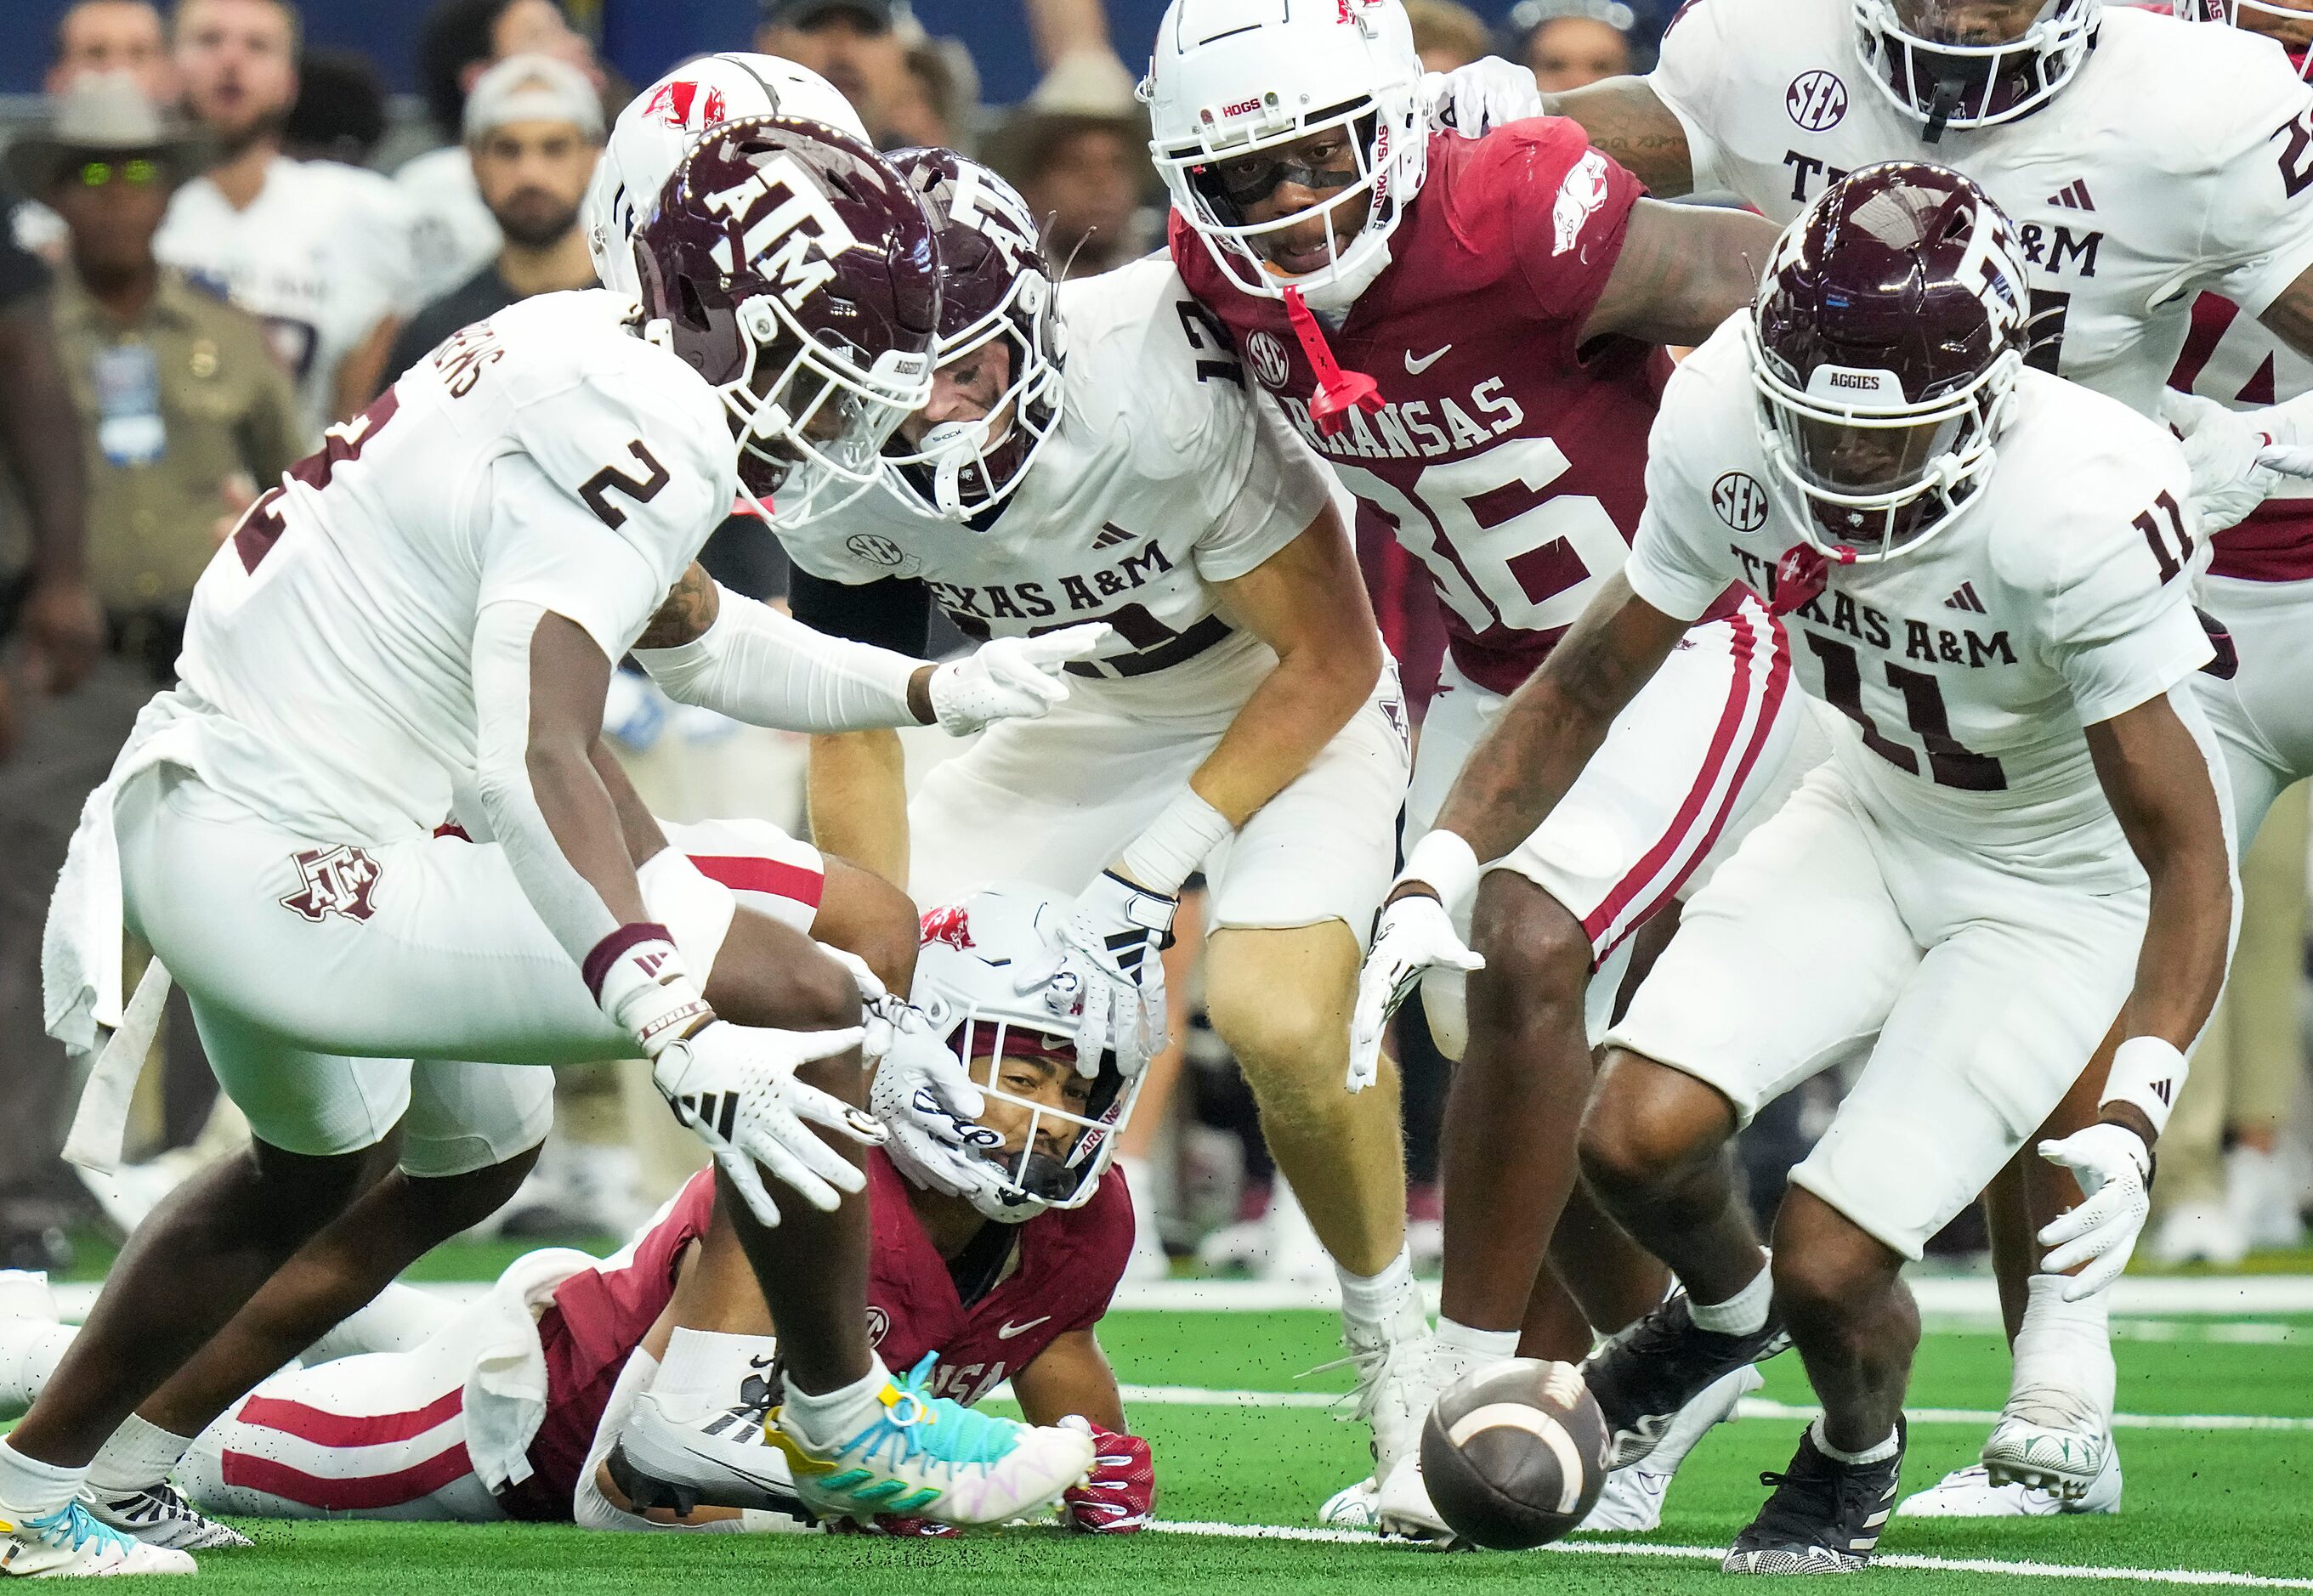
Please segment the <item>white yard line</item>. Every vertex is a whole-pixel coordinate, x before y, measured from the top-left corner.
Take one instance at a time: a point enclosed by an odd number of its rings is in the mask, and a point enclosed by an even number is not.
[[[2127,1277],[2117,1283],[2111,1298],[2111,1311],[2120,1315],[2186,1317],[2313,1313],[2313,1276],[2240,1276]],[[1172,1280],[1124,1285],[1114,1300],[1118,1308],[1184,1311],[1270,1311],[1297,1309],[1338,1310],[1338,1290],[1331,1282],[1305,1285],[1241,1280]],[[1999,1313],[1996,1288],[1989,1276],[1914,1275],[1909,1282],[1923,1312],[1937,1317],[1988,1319]],[[1432,1309],[1436,1307],[1437,1284],[1424,1285]]]
[[[2032,1562],[1890,1554],[1878,1557],[1874,1566],[2049,1578],[2106,1580],[2146,1583],[2260,1589],[2313,1590],[2313,1579],[2216,1571],[2073,1565]],[[1379,1542],[1374,1535],[1356,1530],[1188,1521],[1158,1521],[1150,1526],[1156,1532],[1189,1536],[1310,1543],[1362,1545],[1409,1551],[1419,1550],[1409,1543]],[[1656,1557],[1717,1563],[1724,1557],[1724,1548],[1571,1540],[1543,1548],[1552,1553],[1625,1557]]]

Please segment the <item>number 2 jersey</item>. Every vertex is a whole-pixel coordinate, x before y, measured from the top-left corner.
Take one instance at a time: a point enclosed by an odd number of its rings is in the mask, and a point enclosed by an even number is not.
[[[1878,820],[1994,859],[2021,877],[2107,890],[2143,880],[2094,771],[2082,728],[2135,708],[2189,678],[2212,653],[2187,592],[2201,557],[2185,522],[2186,465],[2162,427],[2089,390],[2027,369],[1992,474],[1965,513],[1916,549],[1879,563],[1831,567],[1824,592],[1783,615],[1803,687],[1845,717],[1834,752]],[[1779,559],[1802,539],[1795,501],[1762,449],[1756,395],[1737,318],[1687,358],[1668,385],[1652,442],[1647,512],[1624,574],[1639,597],[1674,617],[1699,616],[1731,579],[1771,596]]]
[[[193,594],[175,707],[196,715],[197,767],[208,785],[275,823],[320,839],[385,843],[432,831],[473,775],[478,720],[471,662],[478,616],[494,601],[529,601],[577,623],[611,661],[626,652],[730,505],[737,485],[729,431],[713,391],[675,357],[626,331],[631,301],[602,290],[541,295],[512,306],[445,342],[261,497],[212,559]]]
[[[1278,301],[1238,290],[1178,215],[1172,219],[1171,252],[1185,283],[1227,328],[1245,366],[1358,501],[1360,527],[1392,533],[1428,566],[1446,619],[1452,658],[1469,679],[1498,693],[1514,691],[1623,561],[1643,502],[1646,437],[1669,360],[1659,348],[1614,336],[1579,346],[1581,330],[1612,273],[1640,185],[1564,119],[1517,121],[1473,140],[1445,133],[1430,137],[1427,179],[1390,241],[1391,262],[1326,337],[1341,366],[1374,377],[1385,406],[1376,414],[1351,411],[1341,431],[1322,435],[1308,415],[1316,377]]]

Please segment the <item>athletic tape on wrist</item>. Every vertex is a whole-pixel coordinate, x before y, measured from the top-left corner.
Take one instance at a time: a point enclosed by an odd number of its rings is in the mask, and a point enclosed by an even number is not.
[[[646,922],[620,926],[597,944],[584,962],[583,972],[606,1017],[635,1037],[645,1057],[654,1058],[672,1041],[714,1017],[664,926]]]
[[[1480,875],[1480,864],[1469,844],[1458,833],[1436,829],[1424,835],[1410,852],[1397,881],[1423,883],[1432,888],[1450,912],[1473,899]]]
[[[1117,863],[1130,878],[1153,890],[1177,898],[1182,886],[1223,839],[1234,834],[1236,828],[1210,803],[1185,786],[1142,834],[1127,847]]]
[[[2143,1112],[2157,1135],[2164,1131],[2177,1092],[2185,1080],[2188,1067],[2185,1054],[2163,1039],[2140,1035],[2122,1041],[2115,1055],[2099,1107],[2124,1101]]]

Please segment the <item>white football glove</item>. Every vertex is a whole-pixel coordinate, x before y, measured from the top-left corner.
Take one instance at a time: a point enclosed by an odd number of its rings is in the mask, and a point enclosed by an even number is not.
[[[862,1041],[862,1028],[806,1032],[740,1026],[714,1020],[688,1038],[668,1042],[655,1056],[652,1079],[680,1120],[706,1142],[760,1223],[777,1225],[779,1212],[762,1182],[758,1163],[817,1209],[831,1212],[846,1194],[863,1190],[866,1175],[810,1127],[815,1123],[862,1144],[881,1144],[886,1134],[869,1114],[796,1077],[798,1066],[847,1051]]]
[[[1076,1038],[1077,1073],[1088,1079],[1098,1076],[1103,1050],[1113,1048],[1121,1073],[1129,1081],[1166,1044],[1166,1011],[1162,950],[1168,938],[1179,899],[1127,881],[1105,870],[1078,898],[1060,934],[1066,950],[1059,979],[1072,977],[1082,997]],[[1023,992],[1053,978],[1049,968],[1023,976]]]
[[[1463,943],[1442,901],[1426,893],[1409,893],[1385,905],[1374,943],[1361,967],[1351,1022],[1347,1089],[1354,1094],[1375,1083],[1378,1076],[1380,1052],[1388,1021],[1426,971],[1441,966],[1470,972],[1484,969],[1485,960]]]
[[[977,1121],[985,1106],[983,1095],[959,1058],[936,1033],[922,1011],[893,999],[885,999],[890,1035],[870,1089],[870,1107],[888,1134],[886,1150],[895,1164],[919,1186],[958,1198],[1004,1191],[1010,1186],[1000,1168],[978,1153],[1001,1148],[1002,1136]]]
[[[1503,57],[1488,56],[1449,73],[1424,73],[1420,90],[1432,131],[1453,131],[1472,139],[1508,122],[1544,115],[1542,96],[1532,71]]]
[[[2044,1272],[2061,1275],[2080,1267],[2061,1290],[2064,1301],[2080,1302],[2109,1285],[2123,1274],[2150,1209],[2148,1183],[2152,1165],[2151,1154],[2140,1136],[2125,1126],[2103,1120],[2059,1141],[2041,1141],[2037,1150],[2045,1160],[2070,1170],[2087,1198],[2041,1229],[2037,1240],[2051,1250],[2041,1262]]]
[[[1068,685],[1059,678],[1065,664],[1089,657],[1109,643],[1114,633],[1107,623],[1090,623],[1064,627],[1035,637],[995,638],[963,658],[937,666],[928,686],[936,722],[952,736],[969,735],[994,722],[1012,718],[1040,718],[1068,696]]]
[[[2242,522],[2288,477],[2303,475],[2313,467],[2313,452],[2277,443],[2257,425],[2256,413],[2237,412],[2203,397],[2163,390],[2159,417],[2177,431],[2191,473],[2190,494],[2203,535],[2222,531]]]

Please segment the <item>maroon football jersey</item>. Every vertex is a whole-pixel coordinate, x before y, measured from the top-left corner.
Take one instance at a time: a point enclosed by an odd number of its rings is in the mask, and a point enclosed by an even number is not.
[[[927,1351],[940,1351],[932,1382],[936,1393],[969,1404],[1033,1360],[1059,1336],[1098,1322],[1121,1277],[1134,1236],[1131,1206],[1121,1171],[1111,1167],[1090,1201],[1078,1209],[1050,1212],[1019,1226],[1016,1265],[969,1309],[961,1303],[946,1267],[909,1206],[905,1179],[879,1150],[868,1155],[874,1234],[868,1297],[870,1335],[888,1369],[904,1374]],[[667,1306],[684,1251],[708,1231],[716,1197],[713,1171],[694,1175],[661,1218],[618,1254],[560,1284],[538,1325],[548,1369],[548,1409],[528,1453],[534,1473],[498,1497],[512,1517],[568,1521],[576,1482],[621,1367]]]
[[[2204,293],[2194,303],[2189,337],[2168,381],[2172,387],[2223,403],[2265,407],[2295,399],[2313,387],[2313,365],[2254,318],[2242,315],[2237,304]],[[2287,496],[2268,499],[2237,526],[2212,535],[2210,574],[2259,582],[2313,581],[2313,497],[2295,496],[2302,487],[2290,485]]]
[[[1449,133],[1431,136],[1427,179],[1391,241],[1391,262],[1326,338],[1341,366],[1374,377],[1385,405],[1376,413],[1352,412],[1341,430],[1322,436],[1308,415],[1316,379],[1280,303],[1233,286],[1180,215],[1172,217],[1171,254],[1187,285],[1225,326],[1251,376],[1274,395],[1303,436],[1330,461],[1359,503],[1359,530],[1389,529],[1428,566],[1446,621],[1452,657],[1469,678],[1499,693],[1515,689],[1624,559],[1640,514],[1649,432],[1670,363],[1660,348],[1614,336],[1579,348],[1580,330],[1606,285],[1642,186],[1563,118],[1513,122],[1474,141]]]

